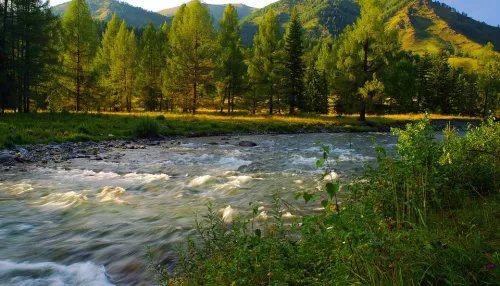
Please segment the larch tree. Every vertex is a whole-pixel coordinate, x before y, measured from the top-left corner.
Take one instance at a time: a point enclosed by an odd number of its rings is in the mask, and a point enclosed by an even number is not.
[[[353,26],[345,30],[337,50],[337,67],[340,72],[347,75],[348,81],[354,88],[357,91],[355,95],[359,98],[359,112],[361,121],[365,121],[367,101],[369,101],[373,98],[366,98],[361,91],[365,84],[373,84],[373,74],[379,71],[387,65],[391,56],[399,49],[399,43],[397,38],[397,34],[393,31],[386,31],[383,16],[383,4],[381,0],[361,0],[361,16]],[[352,96],[352,94],[348,95],[343,96]]]
[[[99,40],[94,23],[91,16],[87,2],[84,0],[72,0],[69,5],[66,13],[63,19],[63,46],[64,68],[66,74],[64,84],[69,93],[74,95],[76,112],[82,110],[82,95],[87,92],[88,75],[92,67],[92,62],[96,54]]]
[[[248,72],[250,80],[259,86],[259,91],[267,95],[269,107],[269,112],[272,116],[274,112],[274,95],[278,81],[278,77],[280,61],[282,56],[280,52],[280,34],[278,18],[270,8],[269,10],[260,23],[258,33],[254,36],[253,49],[253,56],[249,63]]]
[[[218,49],[216,44],[214,26],[209,11],[208,6],[204,4],[199,0],[194,0],[187,5],[182,13],[176,13],[175,17],[182,17],[182,20],[173,22],[170,37],[170,42],[171,56],[168,61],[172,68],[177,69],[174,75],[178,80],[185,83],[181,84],[190,88],[192,97],[191,111],[195,115],[198,104],[198,97],[201,86],[211,81],[212,79]]]
[[[99,75],[98,81],[102,95],[100,99],[102,105],[109,105],[111,101],[110,95],[112,95],[113,91],[110,79],[111,55],[114,48],[115,39],[120,29],[120,20],[116,14],[114,14],[111,20],[107,24],[106,29],[102,35],[101,47],[98,51],[95,62],[95,67],[96,71]]]
[[[485,118],[489,115],[489,111],[496,112],[498,108],[498,104],[500,99],[500,58],[497,53],[493,44],[490,42],[483,48],[479,63],[480,69],[478,85],[483,100],[482,105],[482,113]]]
[[[111,52],[110,80],[114,89],[115,100],[114,102],[121,111],[123,105],[124,105],[129,113],[132,108],[132,97],[134,90],[136,55],[137,52],[135,34],[133,30],[129,32],[126,26],[126,22],[122,21],[118,34],[116,36],[114,43],[114,47]]]
[[[289,25],[287,28],[285,35],[285,48],[286,56],[285,54],[286,77],[286,90],[289,107],[289,113],[294,115],[296,106],[301,110],[306,110],[306,103],[304,99],[304,73],[305,69],[303,61],[304,51],[303,43],[302,26],[296,7],[294,7]]]
[[[157,31],[157,37],[159,53],[160,57],[159,62],[159,67],[160,71],[159,78],[159,86],[158,84],[159,92],[159,96],[160,94],[158,105],[160,111],[162,111],[163,105],[168,110],[170,103],[166,98],[163,87],[164,85],[164,72],[166,69],[166,62],[169,55],[169,44],[168,38],[169,28],[167,22],[164,22]],[[165,100],[165,105],[164,103]]]
[[[233,5],[229,4],[226,7],[220,22],[220,29],[218,39],[219,44],[221,48],[220,59],[220,63],[217,69],[219,81],[222,83],[222,92],[221,113],[223,108],[226,98],[228,102],[228,112],[234,111],[236,93],[242,86],[242,82],[245,71],[244,57],[241,48],[241,44],[240,33],[238,23],[238,15],[236,10]]]
[[[151,21],[146,28],[140,40],[139,49],[139,64],[138,87],[143,97],[142,100],[147,110],[153,111],[158,107],[161,94],[161,72],[163,57],[166,55],[162,55],[161,48],[158,35]]]

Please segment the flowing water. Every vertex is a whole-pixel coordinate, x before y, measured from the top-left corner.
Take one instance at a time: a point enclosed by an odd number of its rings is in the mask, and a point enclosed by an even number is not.
[[[250,209],[249,202],[260,203],[266,209],[271,201],[273,191],[279,190],[284,198],[292,202],[295,194],[302,190],[312,190],[324,185],[319,179],[323,171],[316,169],[315,163],[322,150],[314,144],[318,141],[331,146],[331,158],[335,163],[334,169],[342,180],[363,171],[365,163],[375,163],[374,140],[393,146],[396,140],[392,135],[380,133],[352,134],[318,134],[247,136],[236,138],[208,137],[164,142],[157,146],[131,150],[110,150],[103,161],[77,159],[44,167],[31,166],[0,173],[0,285],[135,285],[148,284],[146,250],[147,244],[162,253],[166,263],[172,263],[176,248],[192,230],[195,213],[204,214],[208,201],[215,201],[219,209],[228,206],[240,213]],[[257,147],[238,147],[239,140],[256,141]]]

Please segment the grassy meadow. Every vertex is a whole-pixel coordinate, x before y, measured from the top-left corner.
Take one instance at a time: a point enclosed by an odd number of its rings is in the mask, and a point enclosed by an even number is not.
[[[203,111],[196,115],[180,113],[162,113],[158,112],[148,113],[143,112],[129,113],[46,113],[21,114],[7,113],[0,117],[0,149],[25,144],[45,144],[50,142],[83,141],[94,140],[94,141],[114,139],[130,139],[140,137],[153,137],[157,135],[168,136],[198,136],[266,132],[281,133],[335,131],[350,131],[355,132],[376,131],[391,125],[400,124],[421,119],[424,115],[401,115],[369,116],[366,124],[357,120],[357,115],[343,116],[323,116],[317,115],[292,117],[284,116],[248,115],[244,113],[225,114],[221,113]],[[430,119],[449,120],[462,120],[466,121],[475,118],[435,115],[431,115]]]

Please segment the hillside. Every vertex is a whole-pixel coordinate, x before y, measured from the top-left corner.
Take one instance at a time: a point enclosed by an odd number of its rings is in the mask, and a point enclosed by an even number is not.
[[[170,18],[142,8],[133,6],[126,3],[113,0],[88,0],[89,7],[91,11],[92,16],[100,20],[109,21],[115,12],[121,20],[122,18],[126,21],[128,26],[135,27],[145,27],[151,20],[155,26],[159,26]],[[53,12],[57,15],[64,15],[68,6],[68,2],[52,7]]]
[[[274,13],[279,14],[279,21],[284,31],[284,29],[290,18],[293,7],[296,6],[298,10],[306,32],[306,37],[310,38],[327,37],[334,36],[340,34],[346,26],[352,24],[359,15],[360,11],[359,5],[352,0],[281,0],[263,8],[245,18],[241,21],[242,33],[242,42],[246,45],[250,45],[254,35],[257,31],[259,22],[269,9],[273,9]]]
[[[493,42],[496,47],[500,49],[500,29],[474,20],[462,14],[458,13],[450,7],[437,3],[425,1],[405,1],[408,3],[400,9],[397,13],[388,20],[389,27],[398,29],[401,37],[403,48],[407,50],[412,50],[419,53],[427,52],[436,52],[441,49],[445,49],[458,56],[473,57],[479,55],[483,46],[489,41]]]
[[[214,23],[218,24],[219,23],[225,9],[226,5],[208,4],[207,5],[214,20]],[[234,6],[238,13],[239,18],[242,19],[255,12],[260,9],[255,8],[242,4],[231,4]],[[173,7],[156,12],[165,16],[174,16],[179,7]]]
[[[445,49],[457,56],[476,57],[482,47],[490,40],[498,50],[500,46],[500,28],[490,26],[459,13],[449,6],[427,0],[386,0],[386,8],[384,16],[387,20],[388,26],[399,30],[403,48],[419,53],[430,52],[435,52],[440,49]],[[356,0],[280,0],[248,16],[241,21],[243,43],[248,45],[252,43],[253,36],[257,31],[257,27],[260,20],[271,7],[279,16],[280,23],[284,29],[289,19],[293,6],[297,6],[303,22],[307,37],[330,37],[335,36],[342,32],[346,26],[354,23],[359,14],[359,7]],[[455,63],[461,62],[456,60]]]

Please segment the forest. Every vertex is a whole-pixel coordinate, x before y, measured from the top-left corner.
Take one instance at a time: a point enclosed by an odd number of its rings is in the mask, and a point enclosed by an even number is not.
[[[493,44],[488,43],[477,57],[478,67],[472,70],[458,69],[449,64],[450,51],[442,50],[436,53],[418,54],[402,49],[397,31],[389,29],[385,24],[383,14],[388,13],[383,0],[361,0],[361,16],[338,36],[313,38],[305,34],[300,13],[295,8],[284,32],[280,29],[279,16],[269,8],[261,19],[251,47],[243,46],[240,33],[241,29],[236,9],[228,4],[219,23],[213,23],[207,6],[198,0],[185,4],[178,9],[171,23],[156,27],[151,23],[143,30],[134,29],[116,15],[106,24],[92,19],[86,0],[72,0],[65,15],[61,17],[53,15],[48,2],[29,0],[4,0],[0,8],[0,80],[1,110],[27,113],[41,111],[110,112],[154,111],[189,112],[194,114],[200,109],[231,112],[244,110],[252,114],[359,114],[362,121],[366,114],[392,114],[428,112],[454,115],[483,116],[498,113],[500,84],[500,60]]]

